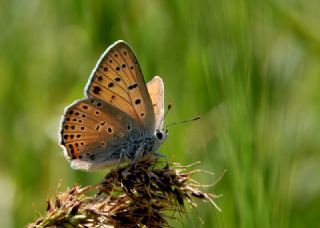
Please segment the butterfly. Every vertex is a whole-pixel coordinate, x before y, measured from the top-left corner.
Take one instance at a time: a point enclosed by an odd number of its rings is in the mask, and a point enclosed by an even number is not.
[[[112,45],[103,53],[92,72],[84,91],[85,98],[76,101],[66,108],[60,124],[60,140],[59,144],[63,147],[65,156],[70,162],[72,168],[83,170],[94,170],[109,167],[124,161],[133,161],[147,154],[154,154],[167,137],[167,133],[163,129],[164,107],[164,85],[162,80],[159,76],[155,76],[151,81],[146,84],[137,59],[130,47],[123,41],[119,40]]]

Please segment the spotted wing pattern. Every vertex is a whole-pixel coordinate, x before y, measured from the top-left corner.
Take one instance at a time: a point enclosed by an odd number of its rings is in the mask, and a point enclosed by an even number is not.
[[[92,73],[85,90],[85,94],[90,98],[96,98],[112,105],[113,106],[126,113],[132,118],[138,122],[144,134],[150,135],[154,134],[155,128],[155,116],[150,97],[137,59],[132,51],[124,41],[118,41],[107,49],[105,53],[101,57]]]
[[[108,104],[96,99],[82,99],[74,103],[66,108],[64,117],[62,121],[60,133],[60,144],[64,147],[65,155],[71,162],[71,166],[77,169],[82,169],[89,170],[99,168],[119,161],[121,149],[127,141],[133,138],[138,138],[141,133],[140,128],[137,122],[126,114]]]

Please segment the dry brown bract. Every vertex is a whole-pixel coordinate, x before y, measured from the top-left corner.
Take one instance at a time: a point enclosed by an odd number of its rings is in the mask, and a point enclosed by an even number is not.
[[[201,185],[190,178],[195,171],[187,172],[188,167],[175,164],[171,167],[155,160],[143,160],[128,165],[111,170],[100,184],[83,188],[78,185],[73,186],[71,189],[63,193],[59,193],[52,199],[48,201],[47,214],[35,222],[27,227],[133,227],[169,227],[168,219],[174,219],[179,218],[184,208],[185,201],[194,206],[193,198],[200,199],[211,202],[219,210],[213,200],[218,196],[200,191]],[[97,193],[92,196],[92,191]],[[173,212],[170,216],[168,212]]]

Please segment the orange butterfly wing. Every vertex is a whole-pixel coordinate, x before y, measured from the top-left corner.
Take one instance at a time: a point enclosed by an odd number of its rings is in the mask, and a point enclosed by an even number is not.
[[[155,115],[150,96],[147,89],[138,61],[131,49],[124,41],[118,41],[109,47],[101,57],[92,73],[85,90],[85,94],[90,98],[96,98],[108,103],[124,112],[139,123],[142,131],[148,135],[153,135],[155,131]]]
[[[136,156],[136,152],[139,148],[147,146],[153,147],[152,140],[155,133],[156,121],[159,122],[159,109],[153,107],[152,101],[148,91],[139,65],[137,59],[127,44],[122,41],[118,41],[109,47],[101,57],[93,71],[84,91],[87,98],[79,100],[67,107],[61,123],[60,136],[60,144],[64,147],[65,156],[71,160],[71,166],[76,169],[90,170],[102,168],[117,163],[122,156],[131,159]],[[155,99],[158,95],[159,85],[163,87],[157,79],[157,83],[151,83],[150,91]],[[157,115],[157,120],[155,116],[155,110]]]
[[[147,83],[147,88],[151,98],[154,110],[155,115],[156,127],[158,130],[163,128],[164,107],[164,84],[162,80],[159,76],[155,76],[152,80]]]
[[[125,113],[104,102],[95,99],[85,98],[75,102],[66,108],[64,116],[62,120],[60,132],[60,144],[63,146],[65,155],[71,162],[71,167],[78,169],[90,170],[105,167],[111,164],[118,162],[123,144],[132,138],[138,138],[141,132],[139,126],[139,124]]]

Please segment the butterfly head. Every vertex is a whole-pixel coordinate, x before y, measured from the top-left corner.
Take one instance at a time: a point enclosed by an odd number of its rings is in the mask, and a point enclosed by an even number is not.
[[[167,137],[168,133],[167,130],[162,129],[160,130],[156,130],[156,137],[157,141],[160,141],[158,142],[163,143]]]
[[[152,151],[156,151],[160,146],[166,139],[168,135],[168,132],[166,130],[162,129],[157,129],[154,136],[154,143],[152,149]]]

